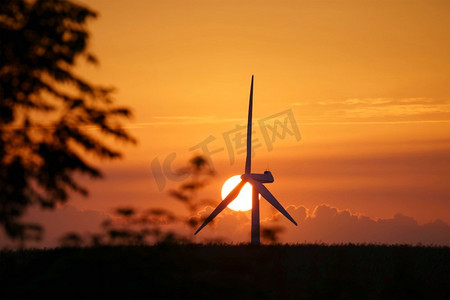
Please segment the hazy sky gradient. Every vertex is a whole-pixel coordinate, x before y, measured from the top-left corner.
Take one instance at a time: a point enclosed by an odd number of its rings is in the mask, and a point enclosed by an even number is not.
[[[292,110],[302,136],[300,141],[289,135],[276,141],[271,152],[264,144],[256,150],[252,171],[258,172],[270,168],[276,181],[268,186],[281,203],[313,210],[322,204],[364,215],[376,220],[393,218],[399,212],[423,224],[440,219],[450,224],[450,77],[450,1],[195,1],[131,1],[98,0],[82,2],[100,13],[99,18],[89,24],[91,35],[90,49],[100,58],[100,67],[89,67],[80,62],[77,72],[95,82],[115,86],[117,102],[133,107],[135,118],[128,126],[139,141],[138,147],[124,146],[125,160],[104,164],[106,180],[95,182],[84,180],[91,190],[90,199],[74,198],[73,206],[107,213],[122,203],[143,208],[154,206],[179,207],[164,191],[159,192],[149,166],[154,158],[162,160],[171,153],[178,154],[173,166],[182,166],[195,152],[188,149],[211,136],[217,139],[209,145],[212,149],[226,146],[223,137],[224,133],[245,122],[251,73],[255,74],[254,119],[258,120],[288,109]],[[243,172],[244,155],[236,155],[236,162],[230,166],[229,153],[225,150],[211,157],[219,174],[205,192],[205,196],[219,200],[221,184],[229,177]],[[271,210],[263,205],[263,217],[271,217]]]

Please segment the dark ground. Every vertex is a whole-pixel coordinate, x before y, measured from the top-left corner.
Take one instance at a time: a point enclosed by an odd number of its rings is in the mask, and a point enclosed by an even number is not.
[[[344,298],[365,299],[450,299],[450,247],[431,247],[352,245],[333,246],[313,245],[285,246],[265,246],[255,247],[247,245],[234,246],[226,245],[157,245],[159,246],[78,248],[65,248],[45,250],[0,251],[0,298],[38,297],[105,298],[121,297],[155,299],[159,298],[170,299],[237,299],[260,298],[283,299],[340,299]]]

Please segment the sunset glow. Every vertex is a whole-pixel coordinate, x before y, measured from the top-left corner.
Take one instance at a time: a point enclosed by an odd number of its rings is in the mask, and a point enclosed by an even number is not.
[[[227,207],[235,211],[249,211],[252,207],[252,186],[248,183],[246,183],[239,194],[238,197],[229,204]],[[241,180],[239,175],[235,175],[226,180],[222,187],[221,194],[223,200]]]
[[[135,145],[122,144],[112,139],[106,141],[123,152],[123,160],[101,161],[89,153],[82,158],[103,170],[104,180],[95,180],[79,174],[80,183],[88,189],[89,197],[72,194],[66,205],[46,214],[34,208],[27,211],[27,220],[46,223],[44,246],[56,246],[59,236],[68,231],[95,232],[105,217],[116,208],[124,205],[143,210],[161,207],[178,215],[188,213],[184,204],[169,193],[190,179],[177,173],[195,155],[208,155],[216,173],[194,197],[205,200],[192,215],[208,215],[220,202],[219,190],[223,199],[237,183],[245,165],[245,133],[251,74],[255,75],[254,91],[252,172],[261,173],[270,168],[276,181],[267,187],[299,224],[297,228],[285,222],[280,241],[299,242],[414,242],[450,244],[448,238],[429,238],[448,232],[450,221],[450,74],[450,1],[433,0],[425,1],[352,1],[276,1],[272,0],[216,1],[79,0],[100,15],[88,22],[89,36],[88,50],[98,57],[99,65],[95,67],[78,60],[75,71],[88,81],[116,88],[113,96],[118,106],[130,107],[134,117],[123,124],[139,143]],[[251,187],[248,183],[213,225],[196,238],[199,243],[215,236],[226,237],[228,242],[248,241],[250,214],[238,212],[251,210]],[[261,200],[261,222],[275,220],[273,206]],[[296,123],[302,139],[296,138],[291,127],[284,128],[286,120]],[[293,115],[291,119],[279,116],[277,122],[265,122],[275,115],[286,111]],[[390,231],[405,226],[412,229],[393,238]],[[173,231],[184,232],[186,225],[180,225]]]
[[[0,292],[7,299],[66,297],[178,299],[182,298],[273,299],[373,299],[448,299],[450,239],[450,0],[321,0],[8,0],[0,1],[0,233]]]

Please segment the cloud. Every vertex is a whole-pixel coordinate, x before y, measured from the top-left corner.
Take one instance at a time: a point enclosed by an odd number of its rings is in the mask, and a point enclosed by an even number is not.
[[[359,124],[365,124],[364,122],[386,123],[399,122],[403,123],[414,122],[448,122],[450,119],[450,101],[447,99],[437,99],[425,97],[411,97],[409,98],[349,98],[336,100],[332,99],[316,101],[302,102],[294,102],[290,105],[297,106],[302,105],[304,110],[308,110],[310,115],[314,115],[316,120],[312,123],[322,124],[320,121],[321,117],[326,119],[326,124],[344,124],[347,122],[356,122]],[[329,119],[337,119],[332,121]]]
[[[410,116],[430,114],[437,113],[450,113],[450,104],[443,105],[423,104],[393,104],[386,106],[369,106],[342,110],[342,112],[345,116],[352,117],[368,118],[373,117],[401,116]]]
[[[306,102],[301,101],[297,102],[291,103],[291,105],[296,106],[303,106],[310,105],[310,102]]]
[[[376,105],[383,104],[387,104],[392,102],[394,100],[387,98],[353,98],[351,99],[347,99],[343,101],[342,100],[342,104],[352,105],[363,104]]]
[[[293,217],[299,221],[299,225],[296,229],[283,217],[279,220],[279,224],[285,227],[286,231],[281,237],[281,242],[294,243],[301,243],[305,242],[310,243],[320,242],[327,243],[372,243],[395,244],[408,244],[443,245],[450,246],[450,226],[439,219],[420,226],[416,220],[412,218],[399,213],[392,218],[375,220],[364,215],[353,213],[348,210],[340,210],[327,204],[323,204],[316,207],[310,215],[307,215],[307,210],[303,207],[289,207],[288,212],[293,214]],[[278,213],[271,219],[264,220],[267,225],[280,215]]]
[[[414,218],[398,213],[391,218],[375,219],[343,209],[339,209],[323,203],[310,212],[304,206],[288,206],[286,209],[289,213],[298,223],[297,228],[283,216],[277,213],[261,221],[261,226],[280,225],[286,230],[280,234],[280,243],[359,243],[406,244],[441,245],[450,246],[450,226],[439,219],[420,226]],[[46,228],[44,240],[40,243],[26,244],[30,247],[53,247],[58,246],[58,240],[65,232],[74,231],[83,234],[99,232],[99,224],[108,216],[100,212],[89,210],[81,211],[71,205],[67,205],[54,211],[41,211],[37,209],[31,210],[27,216],[27,221],[38,221]],[[195,241],[199,242],[220,239],[226,242],[237,243],[250,241],[250,213],[233,211],[226,208],[214,221],[206,227],[195,237]],[[166,228],[182,234],[193,234],[186,226],[181,224],[177,224]],[[11,242],[7,240],[4,235],[0,234],[0,247],[13,246]],[[204,217],[212,213],[213,207],[206,207],[197,214]]]
[[[162,125],[187,125],[210,124],[217,124],[228,123],[232,122],[239,123],[245,122],[245,118],[223,118],[215,116],[153,116],[152,121],[146,122],[137,122],[123,127],[128,128],[141,128],[149,126]]]
[[[440,100],[432,98],[424,97],[397,98],[380,98],[350,98],[338,100],[323,100],[316,102],[300,102],[292,103],[292,105],[296,105],[299,103],[310,104],[314,105],[316,103],[322,106],[338,106],[342,107],[347,106],[381,106],[404,105],[411,105],[409,106],[419,105],[448,106],[450,103],[449,101],[444,99]]]
[[[279,235],[281,243],[359,243],[429,245],[441,245],[450,246],[450,226],[439,219],[420,226],[415,219],[399,213],[390,218],[376,219],[344,209],[339,209],[326,204],[316,206],[311,212],[303,206],[289,206],[285,208],[298,224],[297,228],[278,212],[261,221],[261,226],[281,225],[285,230]],[[229,242],[250,242],[250,212],[237,212],[227,209],[216,217],[214,224],[210,224],[201,231],[198,241],[207,240],[220,237]],[[207,216],[212,212],[213,208],[207,207],[198,214],[202,216]]]
[[[247,242],[250,235],[250,212],[237,212],[227,208],[218,215],[218,216],[199,233],[199,241],[206,240],[213,240],[219,238],[227,242]],[[198,213],[198,216],[204,219],[212,213],[213,208],[209,206]]]

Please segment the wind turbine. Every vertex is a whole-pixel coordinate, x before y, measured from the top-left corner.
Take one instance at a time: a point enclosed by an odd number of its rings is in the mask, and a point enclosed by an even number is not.
[[[297,226],[296,222],[263,184],[264,183],[271,183],[275,181],[270,171],[266,171],[262,174],[255,173],[251,173],[251,158],[252,124],[253,86],[254,76],[252,75],[250,92],[248,118],[247,129],[247,151],[245,167],[245,173],[241,177],[241,181],[223,200],[205,220],[195,233],[196,234],[210,222],[232,202],[239,194],[244,185],[248,182],[252,185],[252,203],[251,244],[260,244],[260,224],[259,201],[259,193],[272,205],[288,219]]]

